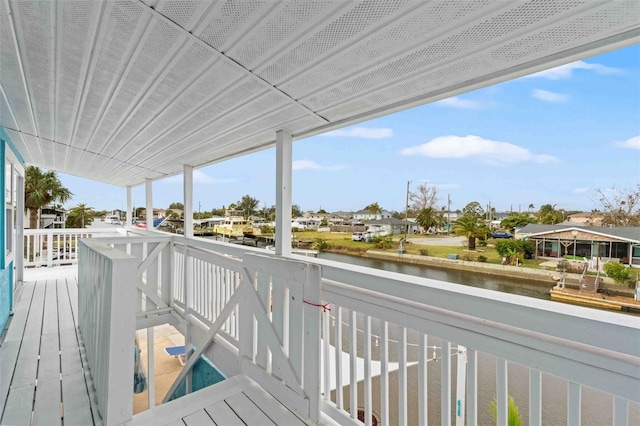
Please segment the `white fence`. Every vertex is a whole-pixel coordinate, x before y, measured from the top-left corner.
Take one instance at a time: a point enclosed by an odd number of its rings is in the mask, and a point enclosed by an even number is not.
[[[97,228],[88,228],[86,229],[37,229],[33,230],[29,229],[24,229],[24,267],[41,267],[45,266],[49,267],[58,265],[77,264],[77,251],[79,239],[84,238],[106,237],[111,236],[125,235],[124,228],[105,229]]]
[[[122,424],[131,419],[133,407],[132,396],[133,392],[136,273],[137,267],[135,258],[120,251],[110,247],[96,239],[89,239],[79,242],[78,250],[82,260],[78,269],[78,324],[97,400],[97,406],[104,425]]]
[[[321,266],[321,302],[310,305],[319,312],[329,308],[322,315],[322,364],[321,411],[343,424],[358,423],[358,418],[371,425],[373,416],[386,424],[492,424],[491,401],[495,396],[497,424],[506,424],[510,396],[514,399],[526,424],[640,424],[640,325],[636,317],[551,302],[306,257],[294,256],[296,261]],[[245,370],[241,368],[243,310],[229,307],[237,303],[237,292],[248,275],[243,259],[247,253],[260,254],[262,260],[285,273],[290,266],[262,250],[204,240],[170,236],[146,231],[135,237],[108,239],[114,246],[138,258],[142,300],[152,301],[148,310],[171,311],[183,319],[188,344],[193,343],[229,376]],[[271,304],[271,318],[282,318],[280,311],[285,308],[271,298],[281,290],[257,286],[263,304]],[[251,356],[260,366],[262,356],[252,350]],[[223,344],[207,346],[211,339]]]

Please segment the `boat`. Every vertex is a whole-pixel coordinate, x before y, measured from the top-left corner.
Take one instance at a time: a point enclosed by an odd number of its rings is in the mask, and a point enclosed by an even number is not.
[[[260,229],[254,226],[251,220],[244,217],[243,210],[227,209],[225,213],[225,220],[220,224],[214,226],[213,230],[214,234],[225,236],[231,238],[239,238],[243,237],[250,238],[255,238],[261,234]]]

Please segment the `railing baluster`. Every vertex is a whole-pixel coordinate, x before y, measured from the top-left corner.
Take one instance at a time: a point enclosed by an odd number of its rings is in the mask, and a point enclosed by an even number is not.
[[[618,425],[626,425],[629,423],[628,414],[628,400],[624,399],[620,397],[613,397],[613,420],[612,424],[617,426]]]
[[[381,422],[384,426],[389,424],[389,387],[388,348],[389,350],[388,341],[388,321],[380,320],[381,329],[380,333],[380,354],[381,368],[380,385],[381,389],[380,396],[381,399],[380,404],[380,410]]]
[[[542,376],[540,370],[530,369],[529,372],[529,423],[531,426],[542,425],[541,410],[541,404],[542,400],[541,385]]]
[[[357,338],[356,317],[356,313],[352,308],[349,313],[349,318],[350,336],[349,340],[350,346],[350,417],[357,420],[358,403],[357,390]]]
[[[428,379],[427,356],[428,358],[427,339],[427,335],[423,333],[419,334],[418,349],[418,400],[419,408],[418,425],[428,425],[428,394],[427,389]]]
[[[398,326],[398,331],[398,406],[398,423],[401,425],[406,425],[408,421],[407,416],[408,412],[407,411],[407,331],[405,327]]]
[[[335,367],[336,385],[336,405],[339,410],[344,408],[342,375],[342,341],[343,337],[342,330],[342,306],[336,306],[335,311],[335,327],[334,331],[335,335],[335,361],[336,369]]]
[[[442,341],[441,354],[441,396],[440,394],[441,402],[441,423],[444,425],[451,425],[451,388],[452,390],[451,381],[451,343],[448,341]]]
[[[472,349],[467,348],[467,394],[466,401],[467,405],[466,409],[467,421],[467,425],[474,425],[478,424],[477,410],[478,383],[477,376],[478,370],[477,355],[477,351]]]
[[[581,423],[581,385],[574,382],[569,382],[568,385],[567,412],[567,426],[579,426]]]
[[[364,315],[364,337],[363,335],[364,364],[364,422],[366,426],[372,426],[372,391],[371,358],[371,317],[367,315]]]
[[[508,421],[508,402],[507,363],[505,359],[496,358],[496,395],[497,417],[497,424],[500,426],[506,426]]]
[[[331,389],[330,382],[331,377],[330,364],[330,311],[324,310],[322,314],[322,328],[323,348],[322,346],[323,354],[323,375],[324,387],[323,385],[324,400],[329,401]]]

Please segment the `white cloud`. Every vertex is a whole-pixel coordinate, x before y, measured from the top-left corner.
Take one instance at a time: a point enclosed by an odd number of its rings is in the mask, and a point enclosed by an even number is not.
[[[234,178],[214,178],[199,170],[193,170],[193,182],[200,184],[217,184],[232,183],[238,180]],[[166,182],[175,183],[183,183],[183,176],[181,173],[180,175],[176,175],[166,179]]]
[[[619,74],[623,72],[623,70],[595,63],[589,63],[582,61],[579,61],[567,64],[536,73],[523,77],[526,78],[545,78],[551,80],[555,80],[571,78],[575,70],[589,70],[601,75],[606,75]]]
[[[636,149],[640,150],[640,135],[631,138],[625,141],[621,141],[615,142],[615,145],[620,147],[632,149]]]
[[[434,158],[471,158],[475,157],[488,164],[512,164],[528,162],[545,163],[556,161],[555,157],[545,154],[535,154],[526,149],[507,142],[495,141],[472,135],[460,137],[461,136],[444,136],[435,138],[424,144],[403,149],[400,153],[403,155],[421,155]]]
[[[295,170],[342,170],[348,167],[341,165],[332,165],[326,166],[318,164],[316,162],[309,160],[297,160],[292,162],[292,169]]]
[[[449,98],[438,101],[433,104],[457,108],[466,109],[482,109],[483,105],[479,102],[470,100],[461,99],[456,96]]]
[[[552,92],[540,89],[534,89],[532,93],[533,97],[547,102],[551,102],[555,103],[567,101],[569,98],[569,96],[565,94]]]
[[[380,139],[392,137],[393,133],[392,129],[388,128],[375,128],[357,127],[352,128],[335,130],[324,134],[323,136],[334,137],[352,137],[370,139]]]

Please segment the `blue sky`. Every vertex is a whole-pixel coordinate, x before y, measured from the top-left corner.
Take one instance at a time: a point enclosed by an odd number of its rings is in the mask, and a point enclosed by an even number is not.
[[[463,208],[468,202],[477,201],[484,206],[489,203],[499,211],[512,209],[526,211],[529,205],[556,204],[556,208],[588,211],[600,207],[594,193],[595,189],[633,189],[640,181],[640,46],[636,45],[508,82],[359,124],[355,126],[294,142],[293,149],[293,202],[305,210],[356,211],[373,202],[388,210],[404,210],[407,180],[413,188],[423,182],[438,186],[440,206],[445,206],[450,194],[452,210]],[[209,210],[236,202],[246,193],[260,200],[260,207],[275,204],[275,149],[271,149],[196,170],[194,176],[194,210]],[[62,183],[75,194],[68,208],[81,202],[100,210],[120,209],[126,206],[125,189],[61,174]],[[178,176],[154,182],[154,207],[165,208],[172,202],[182,200],[182,177]],[[133,188],[134,205],[144,206],[144,186]]]

